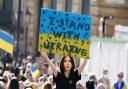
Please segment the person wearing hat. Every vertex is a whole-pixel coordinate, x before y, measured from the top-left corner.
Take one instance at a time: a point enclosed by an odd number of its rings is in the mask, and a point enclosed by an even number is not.
[[[103,68],[101,77],[98,79],[98,84],[102,84],[107,88],[105,89],[110,89],[110,81],[107,75],[108,74],[108,70],[105,68]]]
[[[96,89],[97,83],[97,79],[95,75],[94,74],[90,74],[89,77],[89,79],[86,83],[86,89]]]
[[[127,89],[125,82],[123,80],[124,73],[123,72],[119,72],[118,75],[118,81],[114,83],[114,86],[113,84],[112,89]]]

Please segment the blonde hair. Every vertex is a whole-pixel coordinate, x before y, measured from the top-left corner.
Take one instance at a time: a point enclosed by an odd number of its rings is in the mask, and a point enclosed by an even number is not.
[[[52,89],[52,84],[51,83],[47,81],[48,82],[46,82],[42,85],[42,89]]]

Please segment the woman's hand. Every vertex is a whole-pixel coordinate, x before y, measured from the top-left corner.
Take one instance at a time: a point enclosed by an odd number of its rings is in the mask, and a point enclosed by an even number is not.
[[[89,59],[83,59],[84,64],[86,65],[87,64],[87,60]]]
[[[45,58],[47,61],[49,59],[47,53],[45,51],[41,51],[41,56]]]

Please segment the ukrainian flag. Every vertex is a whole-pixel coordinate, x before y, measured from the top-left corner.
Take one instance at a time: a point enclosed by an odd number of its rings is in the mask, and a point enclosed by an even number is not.
[[[11,54],[13,54],[13,45],[14,39],[13,41],[13,36],[12,36],[9,34],[5,32],[0,29],[0,48],[7,52]]]
[[[36,67],[38,66],[33,66],[31,70],[32,72],[32,77],[34,78],[40,74],[40,72],[38,68]]]

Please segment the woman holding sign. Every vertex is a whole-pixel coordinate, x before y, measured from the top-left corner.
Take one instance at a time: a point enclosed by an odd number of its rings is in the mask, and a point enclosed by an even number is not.
[[[67,56],[63,56],[61,61],[60,64],[60,71],[58,71],[55,65],[50,61],[46,52],[44,51],[42,51],[41,54],[48,63],[50,66],[52,70],[55,82],[56,82],[56,89],[76,89],[76,82],[81,79],[81,73],[83,70],[87,62],[86,58],[82,63],[77,70],[74,70],[75,68],[74,62],[72,57]]]

